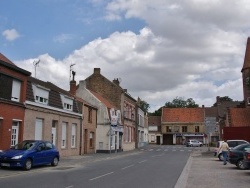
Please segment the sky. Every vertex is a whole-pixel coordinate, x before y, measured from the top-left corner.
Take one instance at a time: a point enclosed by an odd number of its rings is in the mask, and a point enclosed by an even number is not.
[[[139,97],[150,105],[149,111],[154,112],[167,102],[171,102],[179,96],[185,100],[191,98],[200,106],[210,107],[216,102],[216,96],[227,96],[236,101],[243,101],[243,93],[241,69],[243,65],[247,40],[250,35],[250,1],[245,0],[121,0],[9,0],[0,2],[0,52],[18,66],[31,72],[32,76],[44,81],[49,81],[64,89],[69,91],[70,70],[76,72],[75,80],[78,82],[85,79],[91,75],[96,67],[101,69],[101,74],[110,80],[119,78],[121,87],[127,90],[130,95],[135,99]]]

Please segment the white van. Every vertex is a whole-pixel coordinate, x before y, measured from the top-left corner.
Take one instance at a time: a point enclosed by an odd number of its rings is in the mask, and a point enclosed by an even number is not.
[[[229,146],[229,150],[230,149],[236,146],[243,144],[249,143],[248,141],[244,140],[229,140],[225,141],[227,142]],[[219,160],[223,161],[223,157],[221,151],[218,151],[223,141],[218,141],[216,147],[214,151],[214,152],[215,157],[217,155],[219,159]]]

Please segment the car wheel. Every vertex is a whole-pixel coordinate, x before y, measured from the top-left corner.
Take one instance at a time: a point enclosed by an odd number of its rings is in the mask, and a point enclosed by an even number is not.
[[[23,167],[24,170],[30,170],[32,167],[32,163],[31,159],[26,159],[26,160]]]
[[[247,168],[245,166],[243,160],[243,159],[240,159],[239,162],[238,160],[236,165],[239,169],[243,170]]]
[[[52,166],[57,166],[59,162],[58,157],[54,157],[52,162],[51,163]]]
[[[222,161],[223,161],[224,158],[223,157],[222,153],[218,155],[219,160]]]

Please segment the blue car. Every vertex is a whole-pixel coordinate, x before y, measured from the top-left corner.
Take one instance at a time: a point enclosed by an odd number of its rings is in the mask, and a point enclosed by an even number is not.
[[[36,140],[26,140],[1,153],[0,154],[0,166],[3,167],[20,167],[24,169],[25,170],[30,170],[32,167],[37,166],[43,165],[50,164],[53,166],[57,166],[59,162],[60,158],[59,152],[56,148],[52,143],[48,141]]]

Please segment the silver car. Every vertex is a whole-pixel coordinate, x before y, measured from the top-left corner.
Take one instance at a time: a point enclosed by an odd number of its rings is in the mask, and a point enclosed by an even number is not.
[[[197,140],[189,140],[186,144],[187,147],[200,147],[204,144],[203,143]]]

